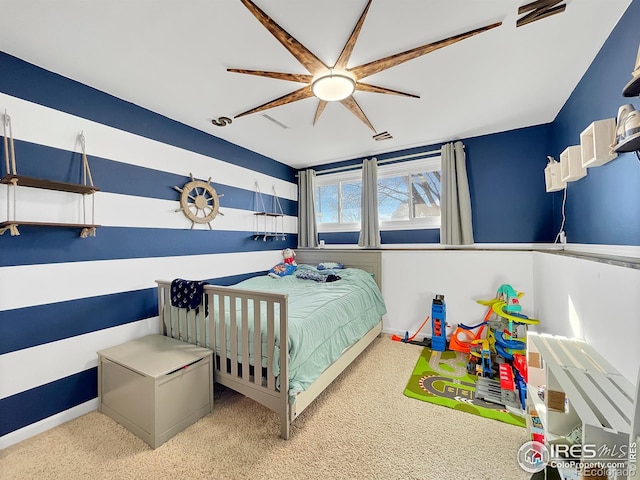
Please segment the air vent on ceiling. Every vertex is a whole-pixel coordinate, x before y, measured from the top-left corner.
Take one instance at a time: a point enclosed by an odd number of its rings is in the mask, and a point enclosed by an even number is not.
[[[289,127],[275,119],[269,115],[267,114],[263,114],[262,116],[266,119],[270,121],[284,129],[288,129]]]
[[[389,132],[385,131],[375,135],[372,138],[377,141],[379,141],[388,140],[393,138],[391,134]]]

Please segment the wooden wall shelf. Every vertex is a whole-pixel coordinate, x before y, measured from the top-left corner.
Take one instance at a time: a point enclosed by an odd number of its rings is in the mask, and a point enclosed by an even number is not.
[[[581,149],[580,145],[567,147],[561,154],[560,157],[561,175],[561,179],[563,182],[574,181],[586,176],[587,172],[586,167],[583,167],[582,162]]]
[[[268,239],[272,240],[276,240],[280,237],[282,237],[282,241],[286,239],[286,235],[284,235],[276,233],[255,233],[253,236],[255,241],[262,238],[265,242]]]
[[[0,228],[7,227],[11,225],[30,226],[55,227],[80,228],[82,229],[87,228],[98,228],[102,225],[92,224],[80,224],[68,223],[46,222],[19,221],[18,221],[5,221],[0,223]]]
[[[0,222],[0,235],[3,235],[7,231],[9,231],[11,236],[19,236],[20,234],[18,228],[20,226],[26,226],[49,227],[79,229],[81,230],[80,237],[85,238],[91,236],[95,236],[95,230],[102,225],[92,224],[79,224],[67,223],[45,222],[19,221],[14,220],[8,221]]]
[[[281,217],[284,216],[284,215],[280,213],[264,212],[255,212],[254,215],[261,216],[277,217]]]
[[[11,127],[11,119],[6,111],[2,117],[4,140],[4,154],[6,175],[0,179],[0,184],[7,184],[7,220],[0,223],[0,236],[9,230],[11,237],[20,235],[18,226],[30,226],[76,228],[81,229],[80,237],[85,238],[91,236],[95,236],[96,230],[100,225],[92,223],[72,223],[21,221],[16,218],[17,187],[27,187],[53,191],[58,191],[84,195],[91,195],[92,201],[91,221],[94,221],[95,198],[93,194],[101,189],[94,186],[85,151],[85,139],[82,133],[78,137],[82,147],[82,175],[84,180],[83,184],[64,182],[21,175],[17,175],[17,167],[14,143]],[[86,221],[86,205],[83,197],[83,220]]]
[[[65,182],[56,181],[13,174],[9,174],[0,179],[0,184],[6,184],[13,188],[18,187],[28,187],[55,191],[59,191],[85,195],[90,195],[100,190],[97,187]],[[28,226],[74,228],[81,230],[80,236],[84,238],[95,235],[96,230],[100,225],[89,223],[90,224],[81,223],[39,222],[14,220],[0,221],[0,236],[9,231],[11,236],[20,236],[18,226]]]
[[[546,192],[554,192],[562,190],[566,187],[566,182],[561,180],[561,166],[559,162],[554,162],[548,164],[544,171],[545,177]]]
[[[284,214],[274,187],[272,187],[273,193],[273,211],[267,211],[262,194],[260,190],[257,180],[255,183],[255,207],[262,206],[262,211],[254,212],[255,220],[255,230],[253,236],[254,240],[262,239],[263,241],[280,239],[286,240],[286,235],[284,231]]]
[[[37,188],[51,190],[68,192],[82,194],[90,194],[100,190],[98,187],[65,182],[62,182],[19,175],[10,174],[3,177],[0,181],[3,184],[15,184],[19,186]]]
[[[581,158],[583,167],[591,167],[600,166],[612,160],[617,157],[616,153],[611,151],[611,146],[615,141],[615,119],[609,118],[610,119],[599,120],[590,124],[580,135]]]

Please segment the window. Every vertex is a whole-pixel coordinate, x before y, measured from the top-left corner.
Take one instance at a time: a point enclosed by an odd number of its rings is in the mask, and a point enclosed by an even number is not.
[[[431,158],[378,166],[378,211],[381,230],[440,228],[440,194],[441,190],[440,177],[440,156]],[[336,231],[356,231],[360,229],[361,200],[362,184],[360,170],[318,176],[316,180],[316,215],[319,232]]]

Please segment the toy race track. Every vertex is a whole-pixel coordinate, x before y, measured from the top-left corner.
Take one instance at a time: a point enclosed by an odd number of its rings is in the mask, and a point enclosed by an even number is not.
[[[466,361],[465,355],[457,352],[455,358],[442,358],[441,352],[432,350],[429,362],[429,366],[436,372],[440,374],[428,375],[420,379],[420,387],[425,391],[441,397],[463,402],[473,405],[496,410],[504,410],[504,406],[488,402],[475,397],[475,382],[460,380],[467,376]],[[451,368],[451,370],[441,368],[444,365]]]
[[[479,304],[490,307],[494,313],[495,313],[499,316],[515,323],[519,323],[531,325],[540,323],[540,321],[536,319],[531,319],[524,315],[520,314],[509,313],[504,310],[504,308],[507,304],[506,302],[496,299],[490,300],[476,300]]]
[[[456,377],[463,377],[467,372],[466,365],[467,361],[465,355],[459,352],[455,352],[456,354],[454,358],[443,358],[440,351],[432,351],[429,362],[430,367],[436,372],[444,374],[452,375]],[[445,365],[448,367],[445,371],[440,365]]]
[[[526,343],[522,341],[513,339],[508,340],[504,338],[504,333],[496,331],[495,334],[495,343],[494,347],[497,353],[505,359],[509,361],[513,360],[513,351],[526,351]]]
[[[425,348],[420,356],[404,392],[406,396],[419,400],[454,409],[518,426],[525,427],[525,421],[523,417],[506,410],[504,406],[475,398],[476,384],[477,377],[466,372],[466,355],[450,351],[440,352]],[[462,374],[457,376],[453,373]]]
[[[405,390],[405,395],[428,402],[525,427],[526,393],[526,333],[528,326],[538,324],[539,320],[529,318],[521,312],[520,298],[523,294],[506,283],[499,287],[495,298],[488,300],[476,300],[480,304],[488,307],[483,320],[471,327],[459,322],[448,342],[446,338],[446,306],[443,295],[436,295],[432,303],[432,326],[431,347],[423,350]],[[416,333],[410,337],[406,331],[404,339],[395,335],[392,340],[412,343],[415,337],[428,321],[428,316]]]

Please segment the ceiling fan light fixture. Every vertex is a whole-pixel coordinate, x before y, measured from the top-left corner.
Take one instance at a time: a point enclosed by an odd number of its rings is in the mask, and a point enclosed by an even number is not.
[[[355,90],[356,84],[355,80],[346,74],[330,72],[328,75],[321,76],[313,81],[311,85],[312,91],[315,96],[321,100],[329,102],[342,100],[352,95]]]

